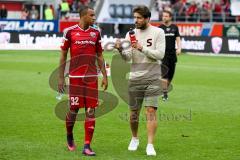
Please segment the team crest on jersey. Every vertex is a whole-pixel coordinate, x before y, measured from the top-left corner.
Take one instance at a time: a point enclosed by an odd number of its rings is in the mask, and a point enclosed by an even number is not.
[[[94,32],[90,32],[90,36],[93,38],[97,37],[96,36],[96,33]]]
[[[170,31],[170,28],[165,29],[168,31]]]

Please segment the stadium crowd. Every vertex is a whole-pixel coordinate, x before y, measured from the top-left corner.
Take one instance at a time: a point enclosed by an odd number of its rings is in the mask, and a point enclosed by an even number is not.
[[[159,19],[161,22],[162,12],[164,10],[171,10],[173,13],[173,20],[176,21],[205,22],[240,22],[240,17],[232,16],[230,9],[230,0],[214,0],[216,1],[208,0],[155,0],[155,9],[159,15]],[[58,7],[54,8],[54,4],[43,4],[43,13],[40,13],[40,6],[34,4],[30,5],[28,4],[22,6],[21,15],[20,19],[40,19],[41,17],[46,20],[61,19],[68,19],[71,13],[78,13],[80,6],[84,5],[88,5],[92,7],[94,6],[97,0],[57,0]],[[7,18],[7,14],[8,15],[6,6],[2,3],[0,10],[0,18],[2,19]],[[42,16],[39,15],[42,14]]]
[[[58,7],[58,16],[56,16],[60,19],[64,19],[68,18],[68,13],[78,13],[79,11],[80,6],[84,5],[85,6],[87,5],[93,7],[96,1],[97,0],[60,0]]]
[[[166,1],[160,0],[156,0],[155,3],[156,10],[159,12],[159,19],[161,20],[162,11],[165,10],[170,10],[173,12],[174,16],[174,21],[193,21],[208,22],[212,21],[217,22],[234,22],[238,21],[239,17],[233,16],[231,16],[230,7],[230,0],[221,0],[213,2],[210,0],[164,0]]]
[[[7,18],[7,10],[5,5],[3,4],[1,5],[0,14],[0,20],[2,18],[3,19]]]
[[[61,19],[67,19],[69,13],[78,13],[80,6],[84,5],[88,5],[93,6],[96,1],[97,0],[59,0],[58,3],[58,7],[56,8],[55,9],[53,4],[44,4],[43,7],[42,19],[46,20]],[[37,20],[41,19],[40,12],[40,6],[36,4],[31,4],[27,3],[29,4],[24,4],[22,5],[21,14],[19,18],[25,20]],[[3,19],[7,18],[8,12],[8,10],[4,4],[2,4],[0,10],[0,19]]]

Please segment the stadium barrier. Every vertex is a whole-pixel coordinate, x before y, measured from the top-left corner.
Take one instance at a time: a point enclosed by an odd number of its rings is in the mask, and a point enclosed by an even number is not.
[[[60,21],[26,20],[0,20],[0,28],[2,32],[0,32],[0,49],[18,49],[41,50],[59,50],[62,40],[62,33],[64,29],[68,27],[78,23],[77,21]],[[182,47],[184,52],[189,52],[212,53],[217,54],[221,53],[236,54],[240,54],[240,24],[222,23],[175,23],[178,25],[180,34],[182,38]],[[103,23],[99,24],[102,36],[103,46],[105,48],[105,46],[114,41],[116,37],[121,38],[125,37],[126,32],[128,32],[129,28],[133,27],[133,24],[119,24],[118,28],[119,30],[119,35],[116,34],[116,28],[115,24],[107,24]],[[152,25],[159,26],[161,22],[151,22]]]
[[[62,33],[55,33],[33,32],[29,33],[19,32],[0,32],[0,49],[18,49],[16,50],[22,49],[27,50],[25,49],[34,50],[59,50],[62,40]],[[185,52],[192,52],[211,53],[218,54],[222,53],[233,54],[240,54],[240,38],[220,37],[198,37],[182,36],[182,50]],[[104,35],[102,39],[103,43],[103,48],[106,50],[107,45],[114,42],[115,38]]]
[[[223,29],[225,24],[221,23],[176,23],[176,24],[179,28],[180,35],[183,36],[219,36],[219,37],[223,36]],[[101,29],[102,35],[109,35],[107,36],[115,35],[115,24],[104,23],[100,23],[99,26]],[[134,28],[134,25],[132,24],[118,24],[119,34],[120,37],[124,37],[127,31],[128,33],[129,29],[130,28]],[[64,28],[65,28],[69,27],[78,23],[79,22],[73,21],[60,21],[59,26],[60,30],[58,31],[63,32]],[[161,23],[159,22],[151,22],[152,25],[156,26],[160,26]],[[228,24],[228,26],[232,26],[236,27],[236,24]]]
[[[0,29],[1,31],[18,32],[58,32],[59,30],[59,25],[58,27],[59,21],[57,20],[48,21],[44,20],[0,20]]]
[[[4,32],[4,31],[9,32],[47,32],[51,33],[53,32],[57,33],[59,32],[63,32],[64,29],[73,25],[78,24],[78,21],[73,21],[55,20],[51,21],[41,20],[0,20],[0,30]],[[240,37],[240,24],[232,23],[179,23],[179,22],[175,24],[178,26],[179,30],[181,36],[216,36],[223,37],[221,36],[230,37]],[[131,28],[134,27],[133,24],[118,24],[117,28],[116,25],[117,24],[104,23],[99,24],[99,25],[101,29],[102,35],[115,35],[116,27],[117,29],[118,27],[120,37],[124,37],[126,32]],[[151,24],[155,26],[158,26],[162,23],[158,22],[151,22]]]
[[[227,54],[239,54],[240,56],[240,38],[221,37],[182,37],[181,41],[182,47],[182,51],[186,52],[207,53],[211,53],[218,54],[222,53]]]
[[[23,32],[1,32],[0,35],[0,40],[1,38],[0,45],[0,49],[7,50],[59,50],[62,40],[62,33],[53,33],[35,32],[31,32],[27,33]]]

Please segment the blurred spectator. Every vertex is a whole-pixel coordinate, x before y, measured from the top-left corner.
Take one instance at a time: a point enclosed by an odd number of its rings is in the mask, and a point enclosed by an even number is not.
[[[51,3],[50,6],[50,7],[52,11],[53,17],[54,20],[55,18],[55,12],[54,7]]]
[[[203,22],[209,22],[210,21],[211,7],[211,3],[210,5],[209,1],[205,1],[202,5],[202,7],[200,9],[200,16],[201,14],[200,21]]]
[[[197,5],[195,1],[193,1],[187,10],[186,13],[188,17],[188,20],[191,21],[197,21],[197,18],[198,14],[197,16],[198,12],[198,8]]]
[[[156,9],[159,13],[159,19],[161,22],[162,14],[163,10],[169,10],[170,9],[171,10],[170,6],[170,2],[168,1],[157,0],[156,3],[156,5],[157,9]]]
[[[160,12],[159,13],[160,17],[161,17],[161,13],[164,8],[166,9],[169,6],[172,8],[174,14],[173,20],[178,21],[192,21],[196,22],[200,20],[202,22],[215,22],[213,21],[222,22],[234,22],[238,21],[238,17],[237,16],[233,16],[231,15],[230,0],[175,0],[175,3],[174,2],[174,0],[155,0],[155,4],[156,10]],[[169,3],[170,4],[170,2],[174,4],[170,5],[166,6],[165,4]],[[159,19],[161,22],[161,18]]]
[[[220,22],[222,22],[222,8],[221,3],[214,3],[213,8],[213,21]]]
[[[173,6],[173,12],[176,17],[176,19],[175,17],[176,21],[185,21],[185,16],[186,6],[186,2],[185,4],[182,0],[178,0]]]
[[[221,0],[221,4],[224,5],[230,1],[228,0]]]
[[[236,22],[240,22],[240,16],[237,16],[236,18]]]
[[[90,0],[87,5],[93,8],[94,8],[94,6],[97,0]]]
[[[39,12],[36,8],[35,5],[32,5],[32,7],[29,13],[31,13],[29,15],[30,19],[37,20],[35,19],[39,19]]]
[[[65,0],[63,0],[61,4],[60,4],[61,18],[66,18],[67,13],[70,11],[69,5],[67,1]]]
[[[57,10],[57,19],[61,19],[61,4],[59,2]]]
[[[53,20],[54,18],[53,11],[50,6],[49,4],[45,9],[44,12],[45,16],[45,20]]]
[[[89,1],[90,0],[80,0],[81,4],[84,5],[88,5]]]
[[[225,1],[224,8],[223,9],[225,13],[225,21],[228,22],[236,22],[236,17],[235,17],[231,15],[230,2],[229,1]]]
[[[56,0],[56,2],[58,5],[57,11],[57,15],[56,15],[58,19],[66,19],[71,18],[71,14],[68,13],[78,13],[79,11],[80,6],[85,5],[89,5],[93,7],[94,7],[94,6],[96,2],[96,0]]]
[[[202,4],[202,8],[204,8],[204,9],[209,11],[209,9],[210,11],[212,7],[210,3],[208,2],[210,1],[206,1]]]
[[[7,10],[4,4],[2,4],[0,11],[0,18],[4,19],[7,18]]]
[[[29,12],[27,8],[26,8],[24,4],[22,7],[21,15],[21,19],[25,20],[29,19]]]
[[[80,3],[79,0],[74,0],[72,6],[72,11],[74,12],[78,12],[79,4]]]
[[[67,0],[67,3],[68,1],[70,11],[73,11],[72,5],[73,7],[73,1],[75,0]]]
[[[46,19],[45,15],[45,11],[48,6],[45,2],[43,5],[43,11],[42,15],[43,19]]]

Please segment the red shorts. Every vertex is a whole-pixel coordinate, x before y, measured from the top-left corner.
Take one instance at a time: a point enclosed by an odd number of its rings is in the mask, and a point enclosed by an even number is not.
[[[70,78],[69,94],[70,104],[71,109],[84,108],[96,108],[98,105],[98,77],[84,77],[82,78]]]

